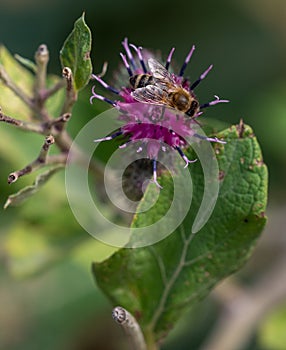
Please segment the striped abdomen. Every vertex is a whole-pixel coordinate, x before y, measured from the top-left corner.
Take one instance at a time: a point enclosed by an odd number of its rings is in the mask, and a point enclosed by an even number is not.
[[[153,76],[149,74],[139,74],[137,75],[131,76],[129,80],[131,85],[134,89],[145,87],[148,85],[153,85],[155,82]]]

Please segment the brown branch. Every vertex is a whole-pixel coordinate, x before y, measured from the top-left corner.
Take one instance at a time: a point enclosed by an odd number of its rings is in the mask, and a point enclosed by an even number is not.
[[[59,117],[54,119],[49,122],[49,126],[51,127],[53,126],[57,132],[62,132],[64,128],[64,127],[68,121],[69,121],[71,117],[71,113],[65,113]]]
[[[71,117],[71,113],[66,113],[57,118],[49,120],[49,121],[41,123],[42,124],[37,123],[27,122],[5,115],[1,112],[1,107],[0,110],[0,122],[4,122],[11,125],[16,126],[16,127],[25,131],[29,131],[37,133],[46,135],[50,132],[53,127],[57,133],[60,133],[63,129],[65,124],[69,121]]]
[[[48,114],[47,110],[45,108],[45,102],[46,98],[45,97],[46,93],[47,67],[49,60],[49,53],[48,49],[46,45],[42,44],[38,48],[35,54],[36,69],[36,73],[34,87],[34,109],[36,113],[36,117],[43,120],[48,121],[51,119]]]
[[[45,100],[46,100],[61,89],[65,86],[66,82],[63,80],[59,80],[61,81],[58,81],[55,85],[50,88],[45,90],[45,92],[42,97],[44,101]]]
[[[44,125],[30,122],[27,122],[13,118],[9,116],[5,115],[0,111],[0,122],[4,122],[11,125],[16,126],[16,127],[25,131],[29,131],[34,132],[40,134],[46,134],[46,131]]]
[[[57,118],[53,119],[48,122],[46,122],[39,124],[27,122],[13,118],[9,116],[5,115],[0,111],[0,122],[4,122],[11,125],[15,126],[21,130],[34,132],[40,134],[46,135],[53,127],[57,132],[54,136],[55,142],[58,147],[63,153],[59,162],[65,162],[68,153],[72,144],[73,140],[65,130],[63,130],[63,125],[69,121],[71,117],[71,113],[66,113]],[[90,164],[88,165],[85,154],[78,149],[77,154],[73,154],[74,161],[82,163],[86,166],[89,166],[94,175],[98,179],[102,178],[104,171],[104,167],[98,163],[91,160]],[[50,159],[56,159],[54,155],[48,158],[48,162],[50,162]],[[26,172],[30,169],[26,169]],[[11,183],[15,181],[11,181]]]
[[[54,143],[54,137],[50,135],[51,136],[47,136],[39,154],[37,158],[31,163],[22,169],[15,172],[9,174],[8,179],[8,185],[17,181],[19,177],[23,176],[32,172],[36,170],[41,167],[45,166],[47,163],[47,158],[50,146]]]
[[[66,97],[61,114],[67,113],[71,113],[72,109],[73,106],[77,99],[77,93],[74,88],[73,74],[72,73],[71,69],[68,67],[64,67],[62,73],[66,81]]]
[[[48,49],[46,45],[42,44],[38,48],[35,54],[35,60],[37,69],[36,70],[36,76],[34,89],[36,95],[41,95],[41,92],[45,90],[46,88],[47,67],[49,60],[49,53]]]

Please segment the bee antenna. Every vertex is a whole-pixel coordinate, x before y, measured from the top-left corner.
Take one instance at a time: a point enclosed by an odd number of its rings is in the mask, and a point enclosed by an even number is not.
[[[165,67],[166,69],[167,70],[168,70],[171,62],[172,56],[175,50],[175,48],[173,47],[170,52],[167,58]]]
[[[182,77],[187,66],[195,49],[195,45],[193,45],[184,62],[182,66],[180,71],[179,76]]]

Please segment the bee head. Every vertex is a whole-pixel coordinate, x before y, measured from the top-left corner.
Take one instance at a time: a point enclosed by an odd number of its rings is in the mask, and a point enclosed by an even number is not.
[[[130,77],[129,80],[130,83],[132,87],[134,87],[136,83],[137,77],[138,76],[134,75]]]

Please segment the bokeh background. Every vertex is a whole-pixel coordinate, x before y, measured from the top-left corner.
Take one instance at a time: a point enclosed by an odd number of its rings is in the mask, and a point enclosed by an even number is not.
[[[174,58],[180,64],[193,43],[197,46],[188,73],[194,79],[213,62],[214,68],[206,80],[198,87],[197,92],[201,102],[209,101],[215,94],[232,101],[226,105],[220,105],[207,111],[205,121],[219,120],[221,128],[237,122],[242,118],[252,127],[261,144],[265,162],[269,168],[269,203],[268,210],[269,222],[253,256],[244,269],[234,277],[244,291],[249,288],[276,264],[280,266],[279,260],[286,252],[286,187],[285,182],[286,172],[286,0],[253,0],[151,1],[137,2],[129,0],[115,1],[84,0],[76,1],[0,0],[0,40],[11,52],[32,59],[38,46],[43,43],[48,45],[50,52],[49,73],[61,75],[59,52],[65,39],[72,29],[74,21],[85,11],[87,23],[91,29],[93,37],[92,59],[95,72],[100,72],[104,61],[110,62],[105,80],[113,80],[112,72],[118,68],[122,39],[127,36],[135,44],[161,51],[164,58],[172,46],[176,47]],[[0,348],[12,350],[61,349],[85,350],[92,349],[118,349],[125,344],[122,332],[110,318],[111,306],[95,285],[90,270],[91,260],[99,261],[112,252],[111,248],[94,241],[75,222],[66,202],[63,175],[59,174],[39,194],[19,208],[0,209],[0,278]],[[0,155],[0,202],[1,208],[10,193],[32,182],[32,177],[23,178],[19,184],[8,187],[7,176],[11,171],[21,168],[34,158],[42,142],[40,136],[21,133],[1,124]],[[221,315],[221,299],[218,303],[215,293],[186,316],[171,333],[163,349],[200,349]],[[286,349],[286,293],[261,315],[242,349],[270,350]],[[74,133],[104,107],[99,101],[94,108],[88,105],[89,92],[87,88],[81,95],[70,124],[70,132]],[[269,295],[273,291],[269,282]]]

